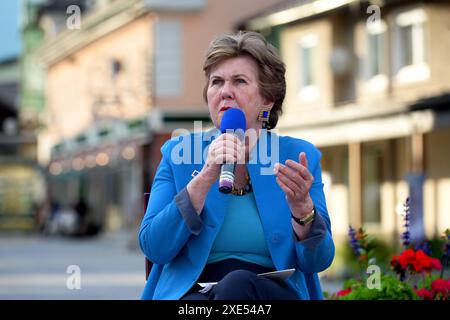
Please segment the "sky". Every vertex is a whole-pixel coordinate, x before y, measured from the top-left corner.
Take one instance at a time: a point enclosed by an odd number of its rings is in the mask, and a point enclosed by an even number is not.
[[[21,48],[20,38],[19,21],[19,13],[21,5],[21,0],[0,0],[0,61],[6,59],[14,57],[20,54]]]

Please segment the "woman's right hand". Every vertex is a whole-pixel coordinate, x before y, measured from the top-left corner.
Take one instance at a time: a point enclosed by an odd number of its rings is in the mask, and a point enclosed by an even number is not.
[[[222,134],[210,144],[207,157],[205,164],[200,173],[199,173],[206,182],[211,185],[215,183],[220,178],[221,165],[225,163],[237,163],[241,164],[245,162],[245,154],[244,143],[238,139],[236,135],[228,133]]]
[[[245,159],[245,152],[244,143],[239,140],[235,135],[226,133],[221,135],[210,144],[206,161],[201,171],[187,185],[187,190],[192,204],[198,215],[200,215],[203,209],[206,197],[212,185],[220,178],[221,166],[224,163],[244,163]]]

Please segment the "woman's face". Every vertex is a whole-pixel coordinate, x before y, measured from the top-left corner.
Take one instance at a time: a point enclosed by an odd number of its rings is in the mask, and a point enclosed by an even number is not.
[[[267,110],[273,106],[273,101],[268,101],[261,96],[258,84],[258,71],[256,63],[250,57],[244,56],[230,58],[223,61],[212,68],[209,79],[207,91],[207,98],[210,115],[215,126],[219,128],[224,113],[228,107],[240,108],[245,114],[246,120],[247,130],[251,128],[259,130],[262,126],[262,122],[257,120],[258,115],[262,109]]]

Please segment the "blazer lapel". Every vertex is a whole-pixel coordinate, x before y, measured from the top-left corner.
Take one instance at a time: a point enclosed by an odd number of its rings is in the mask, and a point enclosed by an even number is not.
[[[205,210],[204,221],[206,224],[215,228],[222,225],[225,215],[228,209],[230,195],[224,194],[219,191],[219,181],[216,181],[211,187],[205,200]],[[203,149],[204,154],[206,155],[208,151],[207,150],[212,142],[215,138],[215,129],[212,129],[205,134],[212,138],[206,141]]]
[[[275,156],[271,154],[272,150],[272,139],[278,139],[278,137],[270,133],[262,132],[259,138],[257,145],[252,151],[251,159],[253,159],[247,166],[252,184],[256,203],[263,225],[268,228],[264,230],[271,230],[280,224],[279,220],[284,218],[282,216],[288,208],[284,193],[277,183],[273,170],[275,163],[279,161],[279,155]],[[274,140],[274,143],[279,143],[279,141]],[[271,160],[267,163],[268,158]],[[278,153],[278,150],[273,151]]]

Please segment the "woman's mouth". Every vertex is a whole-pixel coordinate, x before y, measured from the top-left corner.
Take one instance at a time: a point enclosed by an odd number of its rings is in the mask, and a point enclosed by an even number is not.
[[[227,106],[223,106],[220,110],[219,112],[225,111],[233,107]]]

